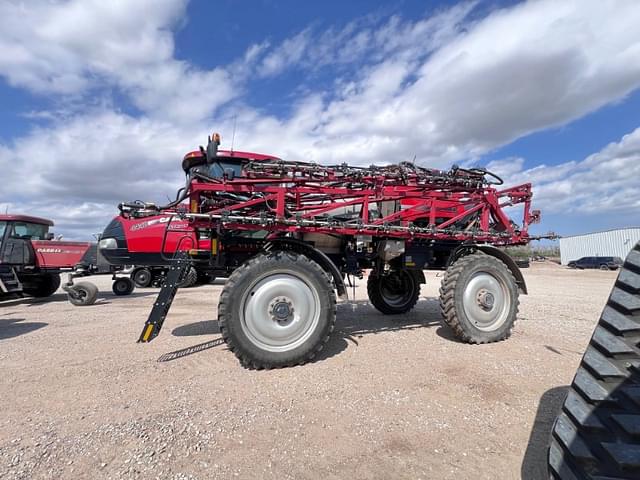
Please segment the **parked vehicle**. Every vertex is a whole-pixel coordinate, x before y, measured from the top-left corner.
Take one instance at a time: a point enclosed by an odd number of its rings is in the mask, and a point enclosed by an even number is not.
[[[577,260],[568,262],[568,268],[587,269],[616,270],[622,266],[623,262],[619,257],[607,256],[594,256],[592,257],[583,257]]]
[[[61,285],[61,273],[68,273],[68,280],[62,284],[62,288],[67,294],[71,303],[78,306],[94,304],[99,289],[93,284],[85,281],[73,284],[75,278],[99,274],[112,274],[114,279],[113,290],[117,295],[128,295],[133,289],[133,283],[127,278],[116,278],[115,273],[123,269],[122,265],[111,265],[97,252],[97,243],[55,240],[49,228],[55,224],[50,220],[33,216],[0,214],[0,298],[25,295],[36,297],[48,297],[54,294]]]
[[[425,168],[409,162],[382,166],[357,167],[344,164],[327,166],[244,152],[218,151],[219,137],[214,134],[207,147],[190,153],[182,160],[187,182],[170,204],[163,206],[140,202],[124,203],[101,237],[99,250],[112,264],[161,265],[169,258],[169,269],[138,341],[148,343],[159,334],[180,283],[194,267],[215,276],[229,276],[218,302],[218,322],[223,339],[244,365],[251,368],[272,368],[302,364],[314,358],[325,345],[336,324],[336,297],[347,298],[347,277],[362,278],[369,269],[367,290],[371,304],[383,314],[401,315],[410,311],[419,299],[420,285],[426,282],[423,270],[444,270],[440,299],[444,320],[461,341],[478,344],[508,339],[517,316],[519,292],[527,293],[524,277],[511,257],[499,247],[529,244],[528,225],[539,220],[540,211],[530,209],[532,192],[530,183],[498,190],[503,180],[486,170],[454,167],[448,171]],[[520,204],[523,218],[515,224],[503,209]]]

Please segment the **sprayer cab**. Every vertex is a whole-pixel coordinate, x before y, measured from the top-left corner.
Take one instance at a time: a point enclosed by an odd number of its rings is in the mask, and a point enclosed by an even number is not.
[[[219,134],[215,133],[208,138],[208,143],[206,148],[201,146],[199,150],[190,152],[185,155],[182,162],[182,170],[193,179],[198,174],[213,178],[221,178],[224,176],[231,179],[242,176],[242,169],[243,165],[249,162],[272,161],[280,161],[281,159],[275,156],[256,153],[230,150],[218,150],[221,139]]]

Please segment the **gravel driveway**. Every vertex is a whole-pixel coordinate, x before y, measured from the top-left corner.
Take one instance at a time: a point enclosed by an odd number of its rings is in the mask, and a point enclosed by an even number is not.
[[[615,278],[616,272],[576,271],[545,263],[523,270],[531,295],[521,297],[520,315],[511,339],[497,344],[474,346],[457,343],[442,323],[436,297],[441,275],[429,271],[418,306],[409,314],[397,318],[380,314],[366,301],[366,281],[359,281],[355,302],[339,304],[337,328],[326,349],[314,363],[287,369],[267,371],[246,371],[221,342],[216,320],[216,306],[222,283],[179,291],[161,335],[149,345],[135,343],[158,290],[138,289],[131,297],[114,297],[108,276],[91,279],[101,287],[100,301],[92,307],[73,307],[60,292],[46,301],[27,299],[0,302],[0,475],[1,479],[78,478],[158,478],[191,479],[214,478],[341,479],[346,478],[543,479],[548,432]]]

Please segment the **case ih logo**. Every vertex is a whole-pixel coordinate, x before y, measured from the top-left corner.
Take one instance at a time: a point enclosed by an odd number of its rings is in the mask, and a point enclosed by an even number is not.
[[[162,217],[164,218],[150,220],[145,222],[140,222],[142,223],[132,225],[130,229],[131,231],[135,231],[139,230],[161,223],[167,223],[170,221],[170,217]]]
[[[171,222],[171,217],[163,217],[159,219],[155,219],[144,222],[137,224],[132,225],[130,228],[131,231],[136,231],[150,227],[157,224],[162,224]],[[186,228],[189,224],[186,222],[174,222],[169,225],[169,230]]]
[[[38,248],[37,251],[41,253],[61,253],[63,252],[62,249],[54,248]]]

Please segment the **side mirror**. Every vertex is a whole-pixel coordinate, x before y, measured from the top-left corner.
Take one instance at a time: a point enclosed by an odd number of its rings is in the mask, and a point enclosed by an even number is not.
[[[54,234],[50,232],[49,231],[46,235],[45,239],[50,241],[54,239]]]

